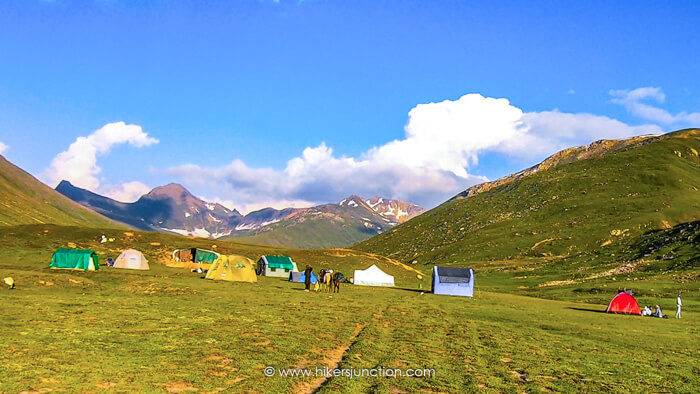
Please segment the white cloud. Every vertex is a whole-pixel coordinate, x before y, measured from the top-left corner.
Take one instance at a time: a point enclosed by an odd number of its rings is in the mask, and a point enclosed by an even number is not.
[[[455,101],[446,100],[439,103],[419,104],[409,112],[409,120],[405,127],[406,137],[402,140],[396,140],[368,152],[369,161],[386,165],[400,163],[408,167],[424,170],[447,171],[465,179],[468,175],[466,169],[472,163],[476,163],[478,152],[497,146],[503,141],[515,137],[523,126],[522,120],[523,112],[518,108],[511,105],[507,99],[486,98],[478,94],[468,94]]]
[[[129,182],[120,185],[108,185],[101,187],[98,176],[101,172],[101,168],[97,164],[98,157],[107,155],[114,145],[127,144],[137,148],[145,147],[158,143],[158,140],[149,136],[137,125],[128,125],[123,122],[116,122],[107,124],[86,137],[82,136],[77,138],[67,149],[56,156],[42,178],[51,186],[55,186],[62,180],[69,180],[73,185],[93,191],[123,202],[132,202],[150,190],[147,185],[137,181]]]
[[[370,149],[358,157],[337,156],[327,144],[306,148],[300,156],[289,160],[284,169],[252,168],[237,158],[224,167],[207,168],[191,164],[170,168],[165,171],[189,183],[204,186],[231,199],[237,208],[247,210],[264,206],[288,207],[290,202],[307,204],[337,201],[351,194],[370,196],[375,195],[406,200],[431,207],[472,185],[488,179],[470,172],[483,154],[488,152],[529,161],[533,164],[563,148],[586,144],[602,138],[622,138],[640,134],[661,133],[662,129],[656,125],[631,126],[612,118],[584,113],[575,114],[552,111],[525,113],[507,100],[484,97],[478,94],[468,94],[457,100],[417,105],[409,113],[404,137]]]
[[[167,173],[181,178],[190,184],[206,185],[217,190],[220,195],[230,196],[240,206],[260,206],[261,200],[280,207],[280,202],[296,202],[301,205],[339,200],[350,194],[387,196],[431,205],[460,190],[465,186],[486,180],[486,178],[469,174],[465,169],[476,163],[480,151],[498,146],[504,140],[514,137],[521,126],[522,111],[510,105],[506,99],[486,98],[473,93],[454,101],[418,105],[410,111],[404,139],[392,141],[379,147],[372,148],[357,158],[334,155],[333,149],[323,144],[305,149],[300,157],[292,158],[282,171],[266,168],[250,168],[238,158],[225,167],[205,168],[190,164],[168,169]]]
[[[649,101],[661,104],[665,102],[665,95],[660,87],[642,87],[632,90],[611,90],[610,93],[613,97],[612,102],[623,106],[630,113],[641,118],[667,124],[681,123],[696,126],[700,123],[700,112],[688,113],[684,111],[674,115],[668,111],[648,103]]]
[[[612,118],[586,113],[564,113],[554,110],[555,111],[530,112],[523,115],[522,121],[525,127],[519,129],[516,138],[509,139],[502,142],[496,150],[511,156],[528,159],[541,159],[558,151],[569,147],[583,145],[601,139],[614,139],[625,138],[645,134],[658,134],[664,132],[659,126],[651,124],[636,126],[631,126]]]
[[[117,201],[128,203],[134,202],[152,189],[143,183],[138,181],[134,181],[132,182],[127,182],[120,185],[112,185],[102,186],[100,189],[100,193]]]
[[[0,154],[2,154],[10,148],[11,147],[1,142],[0,143]]]
[[[71,144],[67,150],[58,154],[53,160],[50,166],[45,173],[45,177],[50,185],[56,185],[62,180],[67,180],[76,186],[94,191],[99,187],[100,182],[97,176],[102,170],[97,164],[97,157],[108,154],[113,146],[126,143],[138,148],[152,145],[159,142],[156,138],[149,137],[139,125],[128,125],[123,122],[116,122],[107,124],[86,137],[80,136]]]
[[[217,203],[231,210],[236,209],[237,209],[236,205],[233,201],[233,200],[228,199],[224,199],[217,197],[212,198],[202,197],[198,197],[202,200],[208,202]]]

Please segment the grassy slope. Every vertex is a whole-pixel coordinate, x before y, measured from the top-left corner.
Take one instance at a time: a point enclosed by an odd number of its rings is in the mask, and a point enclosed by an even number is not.
[[[0,253],[0,276],[12,275],[19,279],[17,290],[1,289],[3,348],[0,352],[0,392],[28,390],[150,392],[198,390],[203,391],[302,392],[314,384],[322,384],[321,392],[471,392],[486,388],[494,392],[539,391],[696,391],[699,384],[697,303],[689,305],[683,321],[600,314],[605,305],[583,304],[477,291],[474,299],[434,296],[406,290],[344,286],[337,295],[300,292],[301,285],[274,278],[262,278],[258,284],[225,283],[202,280],[198,274],[154,264],[149,272],[107,269],[92,273],[51,272],[45,268],[42,241],[26,246],[11,244]],[[324,367],[335,355],[342,368],[435,368],[438,374],[432,378],[333,378],[325,382],[304,378],[263,377],[262,368]]]
[[[609,152],[603,156],[567,163],[465,199],[452,200],[408,222],[358,245],[355,249],[382,254],[406,262],[417,261],[416,268],[426,271],[435,263],[447,265],[473,266],[485,271],[537,271],[539,278],[524,285],[529,286],[557,278],[591,274],[639,257],[635,247],[646,233],[700,218],[700,132],[696,130],[679,132],[648,140],[635,146]]]
[[[52,223],[66,225],[75,225],[95,227],[124,227],[66,198],[0,156],[0,226],[23,224]]]
[[[252,236],[238,237],[230,237],[229,240],[263,245],[288,246],[292,245],[301,248],[320,248],[338,246],[348,246],[366,239],[377,233],[362,226],[361,221],[349,223],[339,223],[331,219],[317,220],[310,219],[301,223],[271,225],[269,230]]]

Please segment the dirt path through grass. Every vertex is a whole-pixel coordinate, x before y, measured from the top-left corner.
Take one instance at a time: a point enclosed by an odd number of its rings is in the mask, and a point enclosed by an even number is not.
[[[356,342],[358,337],[367,326],[364,322],[356,326],[350,338],[346,344],[342,346],[325,352],[325,360],[324,365],[332,374],[332,371],[339,367],[339,366],[348,352]],[[309,394],[318,392],[323,386],[327,382],[333,377],[331,376],[320,376],[309,382],[301,382],[294,387],[293,392],[298,393],[307,393]]]

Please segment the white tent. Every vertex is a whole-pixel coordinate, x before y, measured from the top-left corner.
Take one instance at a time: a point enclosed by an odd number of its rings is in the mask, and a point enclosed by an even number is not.
[[[114,268],[120,268],[142,270],[148,270],[149,268],[148,262],[141,252],[133,249],[128,249],[123,251],[115,261]]]
[[[354,279],[353,283],[356,285],[373,286],[394,286],[394,277],[385,273],[379,268],[375,265],[373,265],[368,268],[364,270],[354,270]]]

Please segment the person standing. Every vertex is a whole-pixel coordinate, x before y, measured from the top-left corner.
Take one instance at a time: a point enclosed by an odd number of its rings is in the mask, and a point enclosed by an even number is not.
[[[308,264],[304,272],[305,274],[305,282],[304,280],[305,286],[305,291],[309,291],[310,290],[311,280],[312,269]]]
[[[679,294],[677,298],[677,311],[675,317],[678,319],[682,318],[681,317],[681,312],[682,304],[681,295]]]

